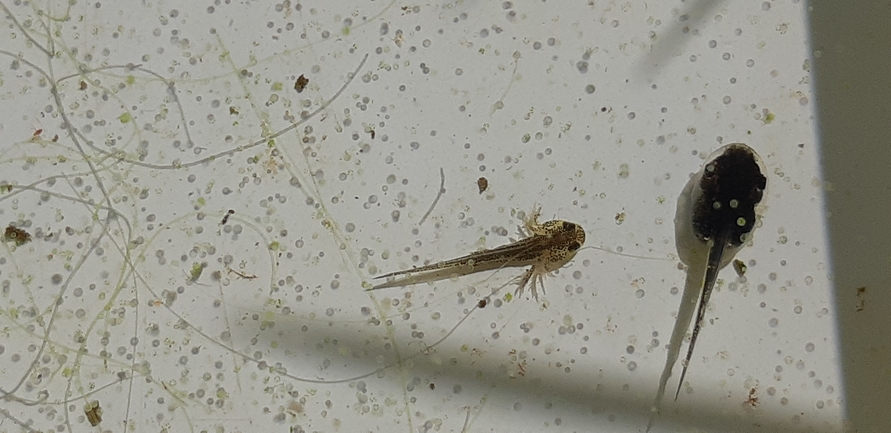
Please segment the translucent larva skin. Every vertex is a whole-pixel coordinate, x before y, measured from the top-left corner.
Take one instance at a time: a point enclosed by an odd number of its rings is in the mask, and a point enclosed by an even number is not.
[[[675,398],[679,393],[703,321],[705,310],[720,269],[729,264],[751,236],[763,211],[762,201],[766,187],[765,170],[759,156],[747,144],[735,143],[720,148],[707,159],[703,166],[688,182],[679,197],[675,219],[676,246],[680,258],[687,267],[687,274],[683,296],[669,344],[667,358],[660,380],[647,431],[651,428],[660,409],[667,382],[679,355],[683,340],[696,310],[696,319]]]
[[[556,220],[539,223],[540,209],[536,207],[519,230],[524,238],[513,243],[490,249],[475,252],[464,256],[411,269],[393,272],[375,277],[376,279],[409,275],[407,278],[383,283],[374,286],[371,290],[408,285],[445,278],[454,275],[462,275],[506,267],[529,267],[528,271],[514,281],[517,285],[516,294],[521,295],[527,285],[530,285],[533,298],[537,299],[537,286],[543,286],[543,278],[572,260],[585,241],[586,234],[582,226],[568,221]]]

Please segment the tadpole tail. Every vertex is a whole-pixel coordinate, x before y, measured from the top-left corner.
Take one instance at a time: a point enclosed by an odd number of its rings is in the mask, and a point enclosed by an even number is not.
[[[705,275],[698,305],[696,319],[687,353],[685,360],[682,364],[682,371],[675,396],[675,400],[677,400],[695,346],[696,341],[702,325],[707,305],[719,272],[727,243],[727,235],[723,233],[712,240],[710,248]]]
[[[661,410],[662,403],[668,380],[671,376],[673,368],[678,359],[684,338],[692,320],[696,305],[700,298],[700,291],[703,287],[704,282],[705,270],[707,264],[706,260],[695,260],[687,263],[688,267],[682,298],[668,346],[666,360],[660,377],[658,390],[651,407],[651,411],[646,431],[649,432]]]

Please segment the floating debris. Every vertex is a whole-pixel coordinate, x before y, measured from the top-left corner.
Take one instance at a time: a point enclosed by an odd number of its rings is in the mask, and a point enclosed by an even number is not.
[[[302,73],[297,79],[294,86],[295,90],[299,93],[301,93],[305,89],[309,82],[309,80],[310,79],[306,78]]]
[[[31,235],[25,231],[16,227],[10,225],[6,227],[3,237],[3,241],[8,242],[14,242],[17,246],[21,246],[31,241]]]

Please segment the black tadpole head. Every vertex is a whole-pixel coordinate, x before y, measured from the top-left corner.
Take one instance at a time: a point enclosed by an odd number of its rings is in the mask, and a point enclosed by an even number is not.
[[[749,147],[741,144],[729,145],[723,152],[704,167],[699,185],[701,193],[693,208],[693,227],[697,237],[702,241],[706,242],[717,237],[723,237],[732,246],[740,246],[746,241],[746,237],[754,228],[756,217],[755,207],[761,202],[767,181],[756,160],[757,156]]]

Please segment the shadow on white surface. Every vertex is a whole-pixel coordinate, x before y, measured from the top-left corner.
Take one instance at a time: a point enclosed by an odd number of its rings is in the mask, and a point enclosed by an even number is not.
[[[462,3],[407,5],[390,2],[140,4],[3,2],[8,27],[0,51],[8,66],[0,72],[0,216],[7,233],[0,254],[0,383],[3,423],[25,431],[75,431],[96,421],[102,430],[224,431],[590,431],[643,431],[685,277],[674,258],[674,200],[706,154],[726,143],[742,141],[757,149],[768,166],[768,211],[752,245],[739,254],[747,273],[722,272],[679,400],[668,403],[656,429],[836,431],[842,426],[842,400],[825,239],[803,7],[800,3],[703,2],[686,9],[669,5]],[[516,269],[369,293],[370,277],[511,242],[517,223],[538,202],[544,217],[575,221],[587,229],[587,244],[623,254],[586,249],[551,279],[543,302],[503,298],[472,311],[478,300],[522,271]],[[440,190],[440,169],[446,189],[423,224],[419,224]]]

